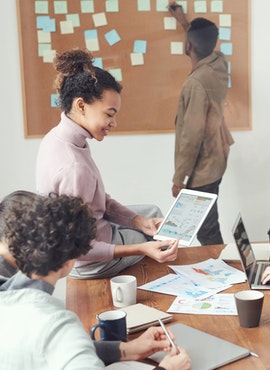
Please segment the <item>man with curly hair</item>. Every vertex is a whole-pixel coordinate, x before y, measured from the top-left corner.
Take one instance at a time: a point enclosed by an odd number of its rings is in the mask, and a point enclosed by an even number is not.
[[[87,253],[91,247],[91,241],[95,238],[96,224],[88,205],[83,202],[81,198],[71,197],[65,195],[45,197],[31,193],[31,202],[21,201],[15,201],[6,208],[0,202],[0,216],[1,244],[7,247],[25,280],[27,288],[20,288],[19,284],[15,288],[0,292],[0,337],[1,345],[0,358],[1,368],[8,370],[34,370],[87,369],[91,370],[104,369],[104,364],[121,360],[135,360],[145,357],[159,350],[170,350],[169,343],[161,328],[150,328],[138,338],[129,342],[96,342],[95,346],[81,324],[78,317],[70,311],[66,310],[62,303],[51,295],[57,280],[68,275],[79,255]],[[186,352],[179,348],[179,355],[175,349],[164,358],[160,364],[164,370],[190,369],[190,360]]]

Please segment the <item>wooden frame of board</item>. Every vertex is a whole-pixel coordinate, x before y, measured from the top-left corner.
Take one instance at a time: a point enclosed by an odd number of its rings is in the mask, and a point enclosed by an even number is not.
[[[55,106],[55,91],[53,84],[56,73],[52,62],[54,53],[76,48],[91,49],[98,65],[112,73],[123,86],[121,110],[118,115],[118,127],[114,130],[115,134],[173,133],[177,103],[182,85],[191,70],[190,59],[183,53],[185,38],[184,32],[178,23],[174,29],[174,21],[167,9],[164,0],[76,0],[38,0],[17,0],[23,101],[25,137],[41,137],[60,121],[60,108]],[[188,20],[198,17],[205,17],[215,22],[220,29],[220,34],[223,39],[218,41],[217,49],[224,50],[230,65],[229,86],[225,110],[226,122],[231,130],[251,130],[250,11],[250,0],[198,0],[177,1],[182,4],[186,11]]]

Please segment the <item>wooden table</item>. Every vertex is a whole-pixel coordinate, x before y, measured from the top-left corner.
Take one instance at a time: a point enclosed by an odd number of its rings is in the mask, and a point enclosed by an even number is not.
[[[180,322],[245,347],[258,354],[259,358],[249,356],[221,368],[223,369],[243,369],[247,370],[262,369],[270,369],[270,291],[264,291],[265,297],[260,326],[256,328],[241,328],[237,316],[200,315],[174,314],[172,324]],[[66,298],[67,308],[76,313],[79,317],[88,333],[91,326],[97,322],[96,318],[96,314],[109,309],[114,309],[110,291],[110,279],[86,280],[76,280],[69,278],[67,280],[67,296]],[[136,276],[138,285],[141,285],[172,272],[170,268],[165,264],[159,264],[146,256],[141,262],[123,271],[122,274],[128,274]],[[176,265],[196,263],[211,258],[217,258],[224,246],[221,245],[217,246],[209,246],[186,248],[180,248],[178,254],[177,260],[171,263]],[[145,304],[166,311],[176,297],[137,289],[137,302]],[[231,293],[248,288],[247,282],[235,285],[224,292]],[[235,267],[241,268],[239,262],[229,263]]]

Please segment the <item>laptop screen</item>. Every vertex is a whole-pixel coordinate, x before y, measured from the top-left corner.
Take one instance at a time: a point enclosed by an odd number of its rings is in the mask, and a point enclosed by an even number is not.
[[[256,261],[255,256],[250,243],[248,237],[241,215],[239,215],[233,229],[233,233],[236,244],[242,261],[243,267],[244,269],[249,271],[253,265],[255,261]]]

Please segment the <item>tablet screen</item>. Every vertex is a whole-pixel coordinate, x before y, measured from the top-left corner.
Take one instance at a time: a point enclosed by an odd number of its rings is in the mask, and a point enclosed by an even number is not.
[[[179,194],[177,198],[160,227],[157,234],[154,238],[163,240],[166,239],[178,239],[180,244],[189,245],[192,241],[215,201],[218,195],[184,189]]]

